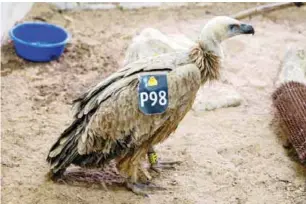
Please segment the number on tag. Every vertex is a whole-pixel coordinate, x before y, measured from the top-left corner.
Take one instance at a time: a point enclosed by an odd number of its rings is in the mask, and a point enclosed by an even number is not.
[[[140,76],[139,81],[138,91],[139,109],[145,114],[149,115],[153,114],[157,114],[165,112],[168,106],[168,90],[167,77],[164,73],[159,75],[144,75]]]
[[[152,101],[151,104],[151,106],[155,106],[158,103],[163,106],[167,104],[166,92],[162,90],[163,91],[159,91],[158,94],[154,91],[150,92],[149,94],[146,92],[144,92],[140,93],[141,108],[142,107],[144,107],[146,101],[147,102],[148,100]]]

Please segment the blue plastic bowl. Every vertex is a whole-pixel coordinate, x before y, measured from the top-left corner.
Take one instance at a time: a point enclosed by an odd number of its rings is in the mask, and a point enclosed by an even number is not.
[[[10,36],[13,40],[16,52],[19,56],[27,60],[39,62],[47,62],[59,58],[63,52],[66,45],[69,39],[69,34],[62,28],[58,26],[46,23],[30,22],[20,24],[11,29]]]

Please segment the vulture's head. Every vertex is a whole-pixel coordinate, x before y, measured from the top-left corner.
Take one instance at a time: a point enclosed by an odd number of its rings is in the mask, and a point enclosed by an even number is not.
[[[249,34],[253,34],[255,33],[254,29],[251,25],[247,24],[245,24],[235,19],[229,17],[223,16],[219,16],[212,19],[206,24],[202,30],[200,37],[200,38],[203,42],[207,43],[207,41],[212,41],[215,43],[220,43],[225,40],[234,36],[238,35]]]

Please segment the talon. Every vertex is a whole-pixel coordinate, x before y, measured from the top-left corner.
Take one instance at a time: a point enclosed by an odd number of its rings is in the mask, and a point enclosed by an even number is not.
[[[162,171],[155,166],[156,165],[151,165],[150,169],[157,173],[158,174],[162,173],[160,172]]]
[[[182,161],[170,161],[168,162],[158,162],[159,164],[164,165],[178,165],[182,163]]]
[[[171,162],[158,162],[155,164],[151,164],[151,169],[156,172],[159,173],[160,173],[160,170],[165,169],[175,169],[175,166],[181,164],[179,163],[183,163],[180,161],[175,161]]]
[[[164,187],[163,187],[151,182],[147,182],[144,184],[140,184],[145,186],[144,187],[144,188],[152,190],[168,190]]]
[[[137,195],[140,195],[145,197],[149,197],[149,195],[143,191],[150,190],[166,190],[166,188],[160,186],[150,182],[144,183],[137,183],[127,182],[127,186],[126,187],[130,190]]]
[[[128,182],[126,187],[130,190],[137,195],[144,196],[144,197],[148,197],[149,195],[147,193],[143,192],[143,190],[139,187],[138,186],[136,183],[132,183]]]

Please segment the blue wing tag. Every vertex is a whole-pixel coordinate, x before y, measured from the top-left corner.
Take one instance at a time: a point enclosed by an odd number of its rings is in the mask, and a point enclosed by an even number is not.
[[[168,90],[167,77],[165,74],[161,75],[143,75],[139,77],[138,98],[139,109],[145,114],[149,115],[152,114],[159,114],[165,112],[168,106]]]

